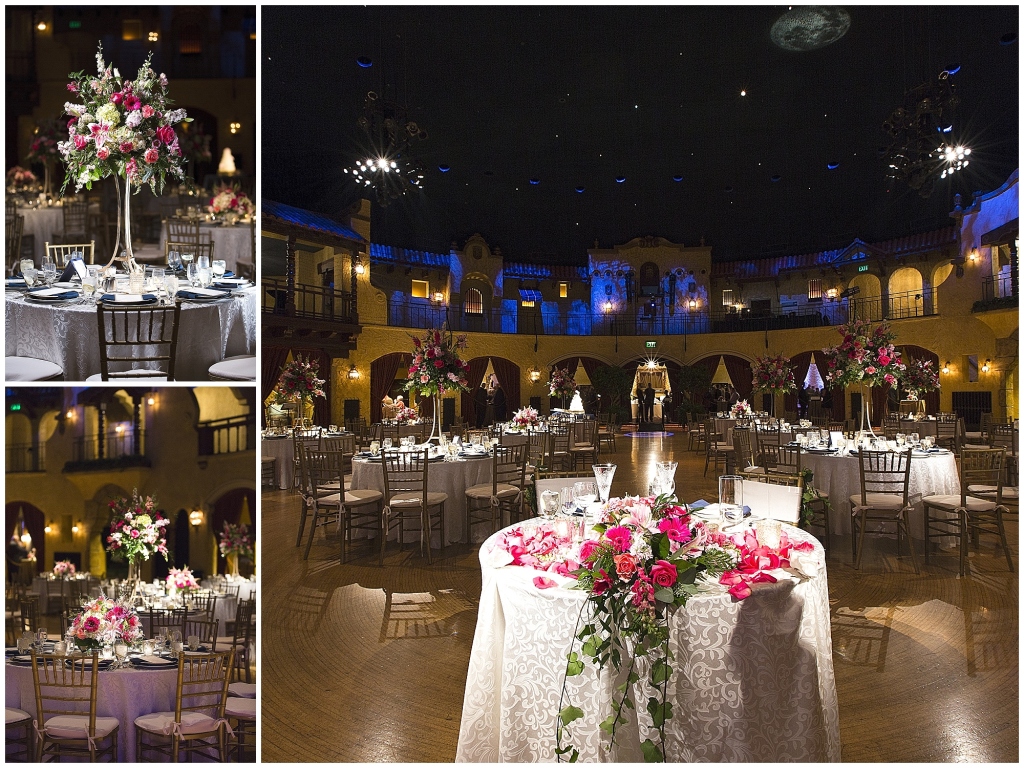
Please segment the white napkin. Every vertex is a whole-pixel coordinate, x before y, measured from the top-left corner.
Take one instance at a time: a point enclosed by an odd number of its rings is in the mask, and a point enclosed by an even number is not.
[[[186,289],[190,292],[198,296],[203,296],[220,298],[225,295],[223,291],[207,289],[200,287],[191,287]]]
[[[139,303],[143,301],[142,295],[136,294],[114,294],[114,303]]]
[[[73,259],[71,263],[79,277],[83,279],[88,275],[88,270],[84,262],[84,260],[79,258],[80,259]]]
[[[496,546],[484,551],[481,561],[485,565],[492,568],[500,568],[508,565],[513,562],[513,557],[508,551]]]
[[[37,291],[32,292],[30,295],[34,297],[48,297],[61,295],[67,292],[67,289],[61,288],[47,288]]]
[[[818,576],[822,569],[822,564],[814,552],[804,552],[791,549],[789,558],[790,566],[808,578],[814,578]]]

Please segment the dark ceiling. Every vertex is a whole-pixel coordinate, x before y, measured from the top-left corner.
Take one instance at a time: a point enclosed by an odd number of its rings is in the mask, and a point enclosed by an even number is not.
[[[799,253],[846,245],[855,237],[875,241],[949,225],[954,194],[995,189],[1018,167],[1018,7],[962,6],[848,7],[850,28],[838,41],[814,51],[794,52],[774,45],[769,30],[788,7],[264,7],[262,17],[262,191],[267,198],[332,215],[346,210],[361,194],[342,170],[358,157],[366,137],[356,125],[369,90],[401,104],[430,136],[412,147],[425,172],[424,186],[384,208],[373,202],[374,242],[442,252],[477,231],[511,259],[580,263],[597,240],[603,248],[649,234],[694,246],[704,237],[718,260]],[[888,142],[881,125],[909,91],[958,64],[952,138],[973,148],[969,168],[937,184],[928,199],[887,176],[878,150]]]

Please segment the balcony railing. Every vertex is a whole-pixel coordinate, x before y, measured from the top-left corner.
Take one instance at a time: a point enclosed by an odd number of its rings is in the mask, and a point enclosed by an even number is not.
[[[198,423],[198,454],[202,456],[219,455],[256,449],[256,418],[254,414]]]
[[[854,318],[876,321],[884,319],[903,319],[933,314],[930,289],[889,295],[884,301],[882,297],[869,297],[824,301],[819,304],[796,304],[771,311],[732,307],[706,311],[663,312],[660,307],[655,311],[640,310],[602,313],[582,312],[545,312],[535,308],[495,309],[478,313],[466,313],[460,303],[443,305],[414,300],[389,302],[388,321],[390,326],[416,328],[440,327],[446,322],[452,331],[503,333],[532,335],[609,336],[681,335],[793,329],[837,325]]]
[[[287,279],[278,277],[262,279],[263,295],[262,312],[269,314],[323,321],[357,324],[358,320],[355,303],[351,293],[324,286],[297,284],[289,294]]]
[[[1019,289],[1017,283],[1010,274],[1002,273],[1001,274],[984,278],[982,284],[982,301],[990,301],[997,299],[1016,297]]]
[[[20,472],[40,472],[45,471],[45,444],[41,443],[35,446],[30,443],[21,443],[6,445],[6,469],[7,473]]]
[[[76,438],[73,445],[73,462],[117,461],[130,457],[145,457],[145,430],[139,429],[137,435],[137,443],[136,436],[130,430],[112,431],[101,434],[88,435]]]

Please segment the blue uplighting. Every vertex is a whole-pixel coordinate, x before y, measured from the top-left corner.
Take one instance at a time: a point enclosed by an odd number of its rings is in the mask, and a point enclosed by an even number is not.
[[[538,178],[532,178],[528,182],[532,185],[539,185],[540,181]]]
[[[577,186],[574,190],[578,193],[582,193],[585,191],[585,187],[581,186]]]
[[[827,168],[830,170],[834,170],[838,168],[839,168],[840,164],[838,161],[827,162]]]
[[[442,164],[438,166],[439,171],[443,173],[446,173],[450,171],[450,166],[449,166],[445,164]]]
[[[627,179],[623,176],[619,176],[614,180],[618,183],[624,183]]]
[[[368,68],[372,67],[373,62],[369,57],[363,56],[359,56],[356,61],[360,68]]]
[[[676,175],[674,176],[673,177],[673,181],[678,183],[682,181],[683,179],[682,175]]]

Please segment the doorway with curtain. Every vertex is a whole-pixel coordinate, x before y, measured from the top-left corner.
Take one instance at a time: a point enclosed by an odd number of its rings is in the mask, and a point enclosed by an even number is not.
[[[258,527],[255,523],[256,511],[256,490],[252,488],[236,488],[225,493],[213,502],[213,506],[211,530],[218,541],[225,522],[235,525],[243,524],[248,526],[248,532],[255,553]],[[239,560],[239,571],[242,576],[248,576],[253,573],[255,565],[252,559],[244,558]],[[217,547],[217,573],[225,573],[227,569],[227,561]]]

